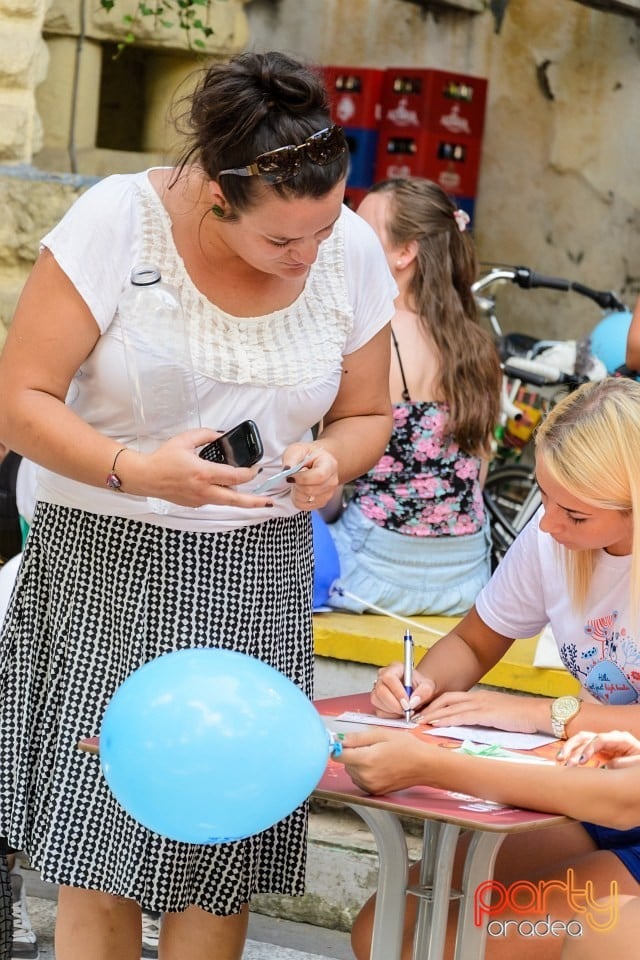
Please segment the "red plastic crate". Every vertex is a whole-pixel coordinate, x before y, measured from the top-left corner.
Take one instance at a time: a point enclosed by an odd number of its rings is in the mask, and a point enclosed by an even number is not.
[[[343,126],[376,129],[380,119],[382,85],[384,74],[383,69],[328,65],[321,68],[322,76],[328,91],[331,103],[331,113],[333,121]]]
[[[426,177],[438,183],[447,193],[472,198],[476,193],[480,159],[481,139],[437,134],[420,129],[408,131],[386,126],[380,133],[376,162],[375,181],[398,177],[417,176]]]
[[[409,130],[421,128],[436,132],[480,138],[483,134],[487,91],[487,80],[482,78],[440,70],[404,68],[389,68],[383,73],[381,123]]]

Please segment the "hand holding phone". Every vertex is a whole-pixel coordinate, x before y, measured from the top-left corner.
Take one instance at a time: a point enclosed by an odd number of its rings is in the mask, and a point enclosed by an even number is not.
[[[256,464],[263,456],[263,444],[256,423],[252,420],[246,420],[227,431],[215,440],[202,448],[198,455],[203,459],[211,462],[227,464],[238,467],[250,467]]]

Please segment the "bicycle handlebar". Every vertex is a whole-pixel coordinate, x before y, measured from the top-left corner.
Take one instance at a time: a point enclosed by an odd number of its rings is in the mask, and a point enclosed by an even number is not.
[[[508,281],[516,284],[522,289],[546,288],[558,290],[564,292],[573,291],[592,300],[604,310],[612,310],[627,311],[626,307],[613,291],[599,291],[577,282],[571,282],[564,278],[541,275],[528,267],[520,266],[497,266],[491,268],[487,274],[476,281],[472,287],[473,294],[477,296],[486,288],[498,282]],[[492,301],[487,301],[488,306]]]
[[[523,289],[544,288],[555,289],[563,291],[567,291],[572,288],[570,282],[565,279],[556,277],[547,277],[525,267],[516,267],[514,273],[513,282]]]
[[[571,288],[572,290],[592,300],[604,310],[611,310],[626,311],[626,306],[621,302],[613,291],[598,291],[577,282],[571,282]]]

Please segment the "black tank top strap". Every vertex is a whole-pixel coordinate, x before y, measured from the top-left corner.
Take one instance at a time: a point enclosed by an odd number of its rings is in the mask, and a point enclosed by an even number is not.
[[[411,402],[411,399],[402,362],[397,339],[393,330],[391,327],[391,334],[394,347],[398,361],[401,376],[403,385],[402,398],[406,402]]]

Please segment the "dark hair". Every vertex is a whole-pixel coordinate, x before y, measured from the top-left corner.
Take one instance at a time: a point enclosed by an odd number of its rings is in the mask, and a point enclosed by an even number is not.
[[[492,335],[480,326],[472,285],[477,276],[477,262],[473,240],[456,219],[458,208],[451,198],[435,183],[424,178],[414,177],[382,181],[370,188],[370,192],[388,193],[390,197],[388,220],[385,224],[390,244],[398,247],[413,241],[417,243],[416,267],[408,291],[412,309],[419,315],[439,353],[439,387],[450,408],[451,432],[459,446],[468,453],[488,456],[499,414],[502,377],[498,355]]]
[[[180,173],[190,161],[199,163],[207,176],[214,181],[222,169],[246,166],[261,154],[289,144],[298,145],[309,136],[331,124],[328,95],[319,73],[280,52],[255,53],[249,52],[235,56],[226,63],[214,65],[205,70],[193,93],[179,101],[184,111],[176,118],[176,128],[187,137],[187,144],[177,164]],[[346,153],[326,166],[303,162],[298,173],[290,180],[268,186],[283,197],[300,196],[321,197],[330,191],[347,173],[348,157]],[[219,182],[232,211],[244,211],[254,205],[260,192],[266,185],[262,178],[225,175]]]

